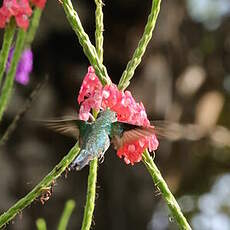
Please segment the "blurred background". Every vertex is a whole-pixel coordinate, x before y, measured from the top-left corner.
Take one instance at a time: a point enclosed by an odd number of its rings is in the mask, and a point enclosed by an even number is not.
[[[144,103],[150,120],[167,120],[181,124],[171,128],[171,140],[160,139],[160,146],[156,153],[155,161],[193,228],[199,230],[230,230],[230,73],[230,0],[224,0],[175,0],[162,2],[161,10],[153,36],[142,62],[136,71],[129,88],[135,98]],[[48,75],[49,79],[7,142],[0,150],[0,213],[4,212],[20,198],[27,194],[64,156],[77,141],[52,132],[33,122],[34,119],[47,119],[70,115],[76,116],[78,111],[77,96],[89,63],[82,50],[74,33],[68,23],[62,7],[58,1],[49,0],[41,18],[41,23],[32,47],[34,54],[34,68],[29,85],[23,86],[16,83],[13,95],[0,130],[2,135],[25,102],[33,88]],[[111,147],[105,156],[105,161],[99,165],[98,175],[96,207],[92,229],[121,229],[173,230],[177,228],[175,221],[171,216],[159,192],[155,187],[150,176],[142,163],[133,166],[127,165],[116,156],[116,152]],[[104,63],[112,80],[117,83],[143,32],[151,6],[151,1],[128,0],[124,1],[104,1]],[[56,181],[52,196],[43,206],[39,200],[34,202],[12,221],[6,228],[11,230],[26,229],[35,229],[35,220],[40,217],[46,218],[48,229],[56,229],[58,222],[66,201],[71,198],[76,201],[76,206],[67,229],[80,229],[84,209],[87,185],[88,166],[81,171],[69,173],[67,179],[63,176]],[[94,15],[95,6],[93,0],[73,1],[86,31],[93,43],[95,26]],[[1,30],[1,42],[3,33]]]

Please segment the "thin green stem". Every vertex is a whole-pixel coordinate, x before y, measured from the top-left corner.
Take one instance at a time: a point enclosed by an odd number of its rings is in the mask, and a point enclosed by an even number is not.
[[[20,59],[21,54],[23,49],[25,38],[26,33],[25,32],[23,29],[20,29],[17,35],[16,45],[15,45],[13,57],[12,58],[10,67],[8,72],[3,86],[1,95],[0,100],[0,122],[7,105],[10,98],[13,86],[14,81],[14,77],[15,75],[18,62]]]
[[[7,211],[3,213],[0,217],[0,228],[2,227],[12,219],[25,208],[29,205],[38,197],[48,189],[49,189],[53,182],[54,181],[66,170],[68,166],[75,158],[79,152],[81,150],[80,149],[77,142],[75,145],[69,152],[53,169],[48,175],[44,177],[42,181],[34,187],[34,189],[21,199],[15,204]]]
[[[123,73],[118,86],[119,90],[123,90],[129,86],[130,82],[130,81],[134,74],[135,70],[140,63],[143,55],[144,55],[147,46],[152,36],[153,28],[154,30],[156,22],[160,9],[161,0],[152,0],[152,5],[150,15],[148,16],[148,20],[144,30],[144,32],[133,55],[131,60],[128,63],[124,72]]]
[[[96,158],[90,162],[90,167],[88,179],[87,198],[85,207],[84,212],[83,222],[82,225],[81,230],[89,230],[92,222],[93,213],[95,204],[96,188],[97,175],[97,171],[98,159]]]
[[[176,221],[180,229],[185,230],[191,230],[191,228],[183,214],[176,200],[173,195],[170,191],[168,187],[159,170],[155,164],[152,157],[150,155],[146,149],[143,154],[143,161],[151,176],[155,185],[160,191],[170,210],[173,217]]]
[[[103,85],[110,84],[111,84],[111,81],[108,75],[106,68],[101,62],[97,54],[95,47],[92,45],[88,36],[85,32],[83,28],[79,17],[77,13],[74,9],[71,0],[63,0],[63,4],[62,4],[68,20],[72,28],[75,32],[78,38],[79,42],[83,48],[83,50],[88,59],[95,70],[95,72],[102,83]]]
[[[42,12],[42,10],[36,7],[33,12],[33,15],[31,20],[29,29],[27,33],[25,44],[25,46],[30,46],[30,45],[33,41],[38,27],[39,25],[40,19]]]
[[[2,47],[0,53],[0,86],[2,81],[3,75],[5,70],[8,57],[10,49],[13,39],[15,31],[15,24],[13,20],[11,20],[8,24],[5,30],[4,34]]]
[[[88,180],[87,196],[86,201],[82,226],[81,230],[89,230],[92,222],[94,208],[95,208],[96,189],[97,177],[97,172],[98,158],[94,158],[90,163],[90,166]],[[97,53],[101,63],[103,62],[103,17],[102,4],[103,4],[101,0],[95,0],[96,7],[95,18],[96,23],[95,40]],[[93,110],[93,113],[95,120],[98,114],[97,110]]]
[[[103,62],[103,39],[104,41],[103,34],[104,29],[103,20],[103,12],[102,10],[103,4],[102,0],[95,0],[96,8],[95,14],[96,28],[95,35],[96,49],[98,56],[99,59],[102,64]]]
[[[43,218],[39,218],[39,220],[38,218],[36,222],[37,230],[46,230],[47,229],[45,220]]]
[[[132,59],[128,63],[126,68],[122,75],[122,76],[119,82],[118,89],[123,90],[127,88],[133,75],[135,70],[141,61],[142,57],[151,38],[153,30],[155,27],[156,22],[160,9],[161,0],[152,0],[152,6],[151,11],[142,37],[138,44],[138,46],[133,55]],[[177,222],[180,229],[187,230],[191,229],[178,204],[172,193],[170,191],[160,172],[154,162],[152,157],[151,157],[146,149],[143,154],[143,161],[149,172],[154,182],[155,186],[161,191],[162,195],[166,202],[173,216]]]
[[[68,200],[65,205],[65,206],[64,210],[60,219],[60,221],[58,225],[58,230],[66,230],[67,226],[68,223],[71,215],[75,207],[75,201],[73,200]]]

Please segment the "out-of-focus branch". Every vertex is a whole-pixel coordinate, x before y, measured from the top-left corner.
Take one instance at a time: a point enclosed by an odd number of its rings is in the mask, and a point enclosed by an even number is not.
[[[43,218],[39,218],[39,220],[38,218],[36,222],[37,230],[46,230],[47,229],[45,220]]]
[[[73,200],[68,200],[65,205],[65,207],[63,211],[62,215],[60,219],[60,221],[58,225],[58,230],[66,230],[67,226],[68,223],[71,215],[75,207],[75,201]]]
[[[0,140],[0,146],[5,144],[7,140],[8,140],[10,136],[14,131],[17,126],[19,120],[23,117],[26,112],[30,107],[33,102],[37,97],[41,89],[44,85],[46,81],[45,79],[45,82],[41,83],[39,83],[31,93],[21,109],[17,114],[5,132]]]

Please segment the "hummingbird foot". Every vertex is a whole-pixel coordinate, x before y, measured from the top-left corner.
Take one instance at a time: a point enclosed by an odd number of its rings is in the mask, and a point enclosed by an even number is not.
[[[104,154],[103,154],[99,156],[98,160],[100,164],[104,162]]]

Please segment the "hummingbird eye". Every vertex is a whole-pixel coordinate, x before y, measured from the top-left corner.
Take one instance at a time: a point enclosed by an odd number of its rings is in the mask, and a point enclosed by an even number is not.
[[[114,113],[114,121],[117,121],[117,113]]]

